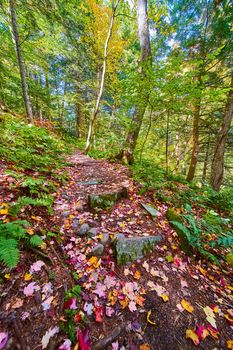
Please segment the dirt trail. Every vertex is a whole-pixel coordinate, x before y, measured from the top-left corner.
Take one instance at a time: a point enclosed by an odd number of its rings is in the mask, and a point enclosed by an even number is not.
[[[56,237],[47,242],[47,253],[53,262],[53,266],[48,260],[24,253],[19,268],[14,271],[8,285],[2,288],[2,309],[0,320],[0,330],[8,331],[11,337],[6,349],[41,349],[41,341],[46,332],[59,326],[55,335],[52,336],[47,349],[58,349],[65,339],[78,335],[81,350],[95,349],[160,350],[197,349],[191,339],[186,339],[186,329],[194,329],[199,325],[208,328],[209,336],[200,342],[199,347],[205,349],[227,349],[227,341],[232,338],[230,324],[225,316],[231,304],[229,274],[210,264],[195,261],[191,262],[180,250],[176,235],[168,224],[165,214],[168,207],[156,200],[151,192],[140,197],[138,191],[140,186],[133,181],[127,168],[117,164],[112,164],[104,160],[94,160],[77,151],[69,160],[70,164],[66,169],[71,180],[56,193],[54,205],[54,215],[45,219],[45,229],[61,233]],[[154,235],[162,235],[162,242],[155,247],[154,251],[141,260],[125,266],[117,266],[112,241],[118,232],[126,237]],[[88,206],[88,194],[114,191],[123,186],[128,187],[129,197],[118,201],[111,210],[91,211]],[[24,279],[33,262],[39,259],[46,263],[41,270],[33,274],[32,280],[40,287],[30,298],[23,295],[23,289],[29,282]],[[214,318],[218,332],[211,328],[203,309],[206,305],[212,308],[219,306]],[[104,252],[98,257],[90,257],[90,251],[103,241],[104,236],[108,238],[104,244]],[[140,203],[155,205],[159,213],[154,221]],[[91,238],[86,235],[80,236],[80,228],[84,223],[97,232]],[[82,287],[77,298],[72,295],[64,302],[65,295],[75,285]],[[193,310],[186,311],[181,305],[183,299],[192,305]],[[42,303],[50,298],[47,307]],[[101,338],[106,345],[98,345]],[[46,292],[45,287],[49,285],[51,290]]]

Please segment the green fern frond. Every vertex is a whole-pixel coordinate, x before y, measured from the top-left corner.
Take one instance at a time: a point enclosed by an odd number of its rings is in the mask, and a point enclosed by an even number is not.
[[[16,240],[14,239],[7,239],[3,237],[0,237],[0,260],[8,267],[12,268],[16,267],[19,260],[19,253],[18,244]]]
[[[43,240],[41,239],[39,235],[34,235],[30,237],[30,244],[33,246],[39,246],[43,244]]]

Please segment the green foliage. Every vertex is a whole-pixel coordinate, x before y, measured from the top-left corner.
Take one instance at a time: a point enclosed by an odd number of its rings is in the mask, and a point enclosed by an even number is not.
[[[0,260],[8,267],[12,268],[16,266],[19,260],[19,242],[22,242],[27,245],[36,246],[40,246],[43,242],[41,238],[37,235],[29,236],[26,231],[26,227],[30,226],[28,222],[23,220],[12,221],[14,222],[4,223],[0,223]]]
[[[215,263],[219,263],[217,256],[211,252],[210,253],[211,248],[223,249],[232,248],[233,240],[233,230],[228,227],[229,220],[221,217],[216,213],[212,211],[207,212],[204,218],[196,218],[192,212],[192,208],[190,206],[186,207],[186,213],[182,215],[184,222],[173,221],[171,222],[175,228],[181,231],[186,237],[190,245],[199,253],[203,256],[209,259]]]
[[[35,126],[35,125],[25,123],[22,119],[14,117],[9,114],[2,116],[3,119],[0,124],[0,131],[1,135],[0,144],[0,157],[4,157],[8,161],[13,162],[18,169],[30,169],[37,171],[48,173],[62,165],[64,160],[62,154],[66,153],[72,150],[71,144],[65,144],[61,138],[44,128]],[[24,185],[30,185],[33,187],[32,179],[28,179]],[[40,179],[37,185],[41,185]]]
[[[16,204],[11,205],[9,211],[12,216],[17,216],[22,208],[25,207],[29,206],[38,207],[46,207],[47,211],[48,209],[49,214],[52,214],[53,212],[53,198],[49,195],[41,193],[40,198],[34,198],[23,196],[25,197],[19,197]]]

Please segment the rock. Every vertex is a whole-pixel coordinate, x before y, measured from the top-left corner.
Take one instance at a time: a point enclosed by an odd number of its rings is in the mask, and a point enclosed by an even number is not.
[[[64,194],[62,194],[62,198],[67,200],[71,199],[70,198],[68,195]]]
[[[70,214],[69,211],[65,211],[61,213],[61,216],[65,218],[69,217]]]
[[[180,215],[172,208],[168,208],[166,214],[167,220],[168,218],[169,223],[174,229],[176,232],[178,236],[181,249],[188,255],[191,256],[193,256],[193,250],[191,245],[190,245],[188,240],[184,232],[172,223],[174,221],[179,223],[184,224],[181,215]]]
[[[102,350],[107,348],[108,346],[109,345],[117,339],[126,328],[129,325],[127,325],[124,323],[112,329],[111,333],[110,333],[102,339],[101,339],[96,343],[94,345],[94,349],[97,350]]]
[[[84,210],[84,208],[82,204],[79,204],[76,206],[76,210],[79,212],[83,212]]]
[[[97,228],[92,227],[94,228],[89,229],[87,233],[88,236],[91,237],[95,237],[97,234],[97,230],[98,232]]]
[[[104,250],[104,245],[102,244],[96,244],[98,245],[94,247],[88,255],[93,256],[101,256],[103,254]]]
[[[117,240],[115,247],[117,262],[120,265],[139,259],[143,258],[144,255],[151,250],[152,250],[156,243],[160,241],[163,238],[160,236],[150,236],[146,237],[138,237],[128,238]]]
[[[90,194],[88,197],[89,207],[92,209],[98,209],[96,208],[106,209],[111,208],[118,200],[122,198],[126,198],[128,195],[128,193],[127,188],[123,187],[124,188],[121,188],[117,191],[105,193],[95,194]]]
[[[79,227],[79,219],[75,218],[72,223],[72,229],[75,231],[77,231]]]
[[[81,225],[79,230],[77,234],[80,236],[84,236],[88,232],[90,228],[88,224],[86,223],[85,223]]]
[[[103,236],[100,241],[102,243],[100,244],[106,245],[109,240],[109,234],[108,233],[104,233]]]
[[[118,234],[115,234],[113,240],[113,244],[116,244],[117,242],[118,241],[126,238],[124,234],[120,233],[116,233]]]

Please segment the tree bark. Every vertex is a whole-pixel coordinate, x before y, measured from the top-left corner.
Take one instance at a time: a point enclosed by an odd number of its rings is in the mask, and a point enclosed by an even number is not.
[[[15,0],[9,0],[9,8],[11,16],[12,29],[13,33],[13,39],[15,44],[17,55],[19,69],[20,73],[21,81],[23,96],[26,112],[27,118],[29,122],[33,122],[33,119],[31,105],[29,96],[28,92],[28,88],[26,78],[26,74],[22,56],[19,37],[17,19],[15,8]]]
[[[123,150],[121,152],[120,157],[124,164],[129,164],[133,162],[133,155],[137,142],[142,122],[148,102],[150,93],[148,87],[147,89],[143,88],[143,91],[138,92],[137,105],[134,113],[132,117],[130,128],[125,142]],[[148,75],[148,65],[151,66],[151,56],[150,41],[148,21],[147,12],[147,0],[137,0],[137,13],[138,31],[138,35],[140,43],[141,49],[141,65],[142,63],[141,72],[141,77],[143,83]]]
[[[231,87],[230,85],[231,90],[229,92],[225,109],[224,116],[221,127],[217,136],[215,147],[214,155],[212,160],[211,171],[211,176],[210,181],[211,185],[214,190],[219,191],[223,180],[224,170],[224,160],[225,146],[227,139],[228,133],[230,129],[233,115],[233,74],[231,80]]]
[[[104,56],[103,61],[101,78],[99,91],[98,93],[96,102],[94,110],[92,115],[90,119],[89,128],[86,142],[86,146],[85,151],[86,153],[90,150],[93,136],[95,120],[99,112],[100,103],[102,96],[104,87],[105,79],[107,64],[108,48],[110,39],[111,39],[114,22],[116,14],[117,7],[119,4],[121,0],[117,0],[115,5],[114,3],[112,7],[112,12],[108,31],[104,47]]]

